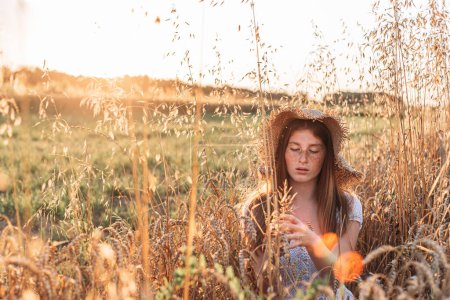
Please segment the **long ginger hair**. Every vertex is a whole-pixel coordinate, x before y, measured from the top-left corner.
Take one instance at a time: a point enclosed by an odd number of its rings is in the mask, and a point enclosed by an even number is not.
[[[349,211],[349,202],[344,200],[350,195],[346,195],[344,190],[340,189],[336,184],[334,168],[335,162],[334,151],[330,133],[324,124],[319,121],[297,119],[290,122],[284,129],[280,136],[275,154],[275,173],[277,188],[280,192],[289,178],[285,158],[285,153],[290,138],[295,131],[305,129],[311,130],[314,135],[321,140],[325,147],[326,153],[322,168],[317,183],[318,216],[321,231],[324,233],[330,232],[337,233],[340,237],[345,231],[347,226]],[[250,246],[253,250],[262,245],[266,231],[266,223],[269,219],[266,212],[267,202],[267,194],[273,192],[269,187],[268,191],[253,194],[247,201],[246,206],[246,214],[252,219],[256,233]]]
[[[290,138],[295,131],[300,130],[309,129],[313,135],[321,140],[325,147],[326,153],[322,168],[317,183],[318,218],[322,233],[329,232],[339,233],[338,223],[339,223],[336,217],[339,210],[342,216],[348,216],[349,208],[348,201],[344,201],[343,191],[339,189],[336,183],[334,171],[335,159],[333,146],[330,133],[324,124],[318,121],[297,119],[290,122],[282,132],[275,156],[277,186],[278,190],[282,189],[284,184],[288,179],[287,165],[285,159],[285,153]],[[345,233],[347,218],[343,218],[340,225]]]

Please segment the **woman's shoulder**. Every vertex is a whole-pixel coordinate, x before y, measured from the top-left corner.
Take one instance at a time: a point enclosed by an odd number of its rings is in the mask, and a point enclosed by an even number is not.
[[[235,206],[238,210],[239,213],[244,216],[248,214],[250,210],[254,209],[256,205],[260,205],[260,204],[264,203],[267,198],[267,192],[263,191],[255,191],[247,195],[247,196],[243,201],[239,203]]]
[[[363,217],[362,208],[362,204],[359,198],[356,194],[349,192],[344,192],[344,194],[345,198],[348,203],[349,207],[349,220],[353,220],[358,222],[362,225]]]
[[[352,192],[346,191],[342,194],[344,194],[346,200],[348,201],[349,205],[353,205],[362,206],[361,201],[359,197],[359,196]]]
[[[268,194],[267,188],[263,185],[247,193],[240,203],[238,203],[235,207],[241,215],[245,215],[247,214],[249,210],[253,209],[256,205],[259,205],[265,202],[267,198]]]

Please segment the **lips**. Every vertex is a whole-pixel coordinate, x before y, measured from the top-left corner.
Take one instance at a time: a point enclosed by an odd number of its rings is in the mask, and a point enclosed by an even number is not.
[[[309,169],[303,168],[296,168],[296,171],[302,172],[306,172],[310,170]]]

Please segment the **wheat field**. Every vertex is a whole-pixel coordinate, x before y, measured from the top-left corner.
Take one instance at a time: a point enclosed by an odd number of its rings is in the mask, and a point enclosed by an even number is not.
[[[272,110],[287,107],[307,107],[336,111],[342,116],[351,133],[342,154],[365,178],[355,189],[363,204],[364,220],[357,247],[362,257],[362,269],[352,281],[345,283],[358,299],[450,299],[450,145],[450,87],[449,16],[444,2],[428,1],[423,7],[406,0],[372,4],[377,26],[364,32],[364,42],[357,46],[351,63],[358,66],[360,74],[349,79],[360,84],[362,92],[339,91],[331,45],[318,45],[313,57],[305,68],[308,75],[300,80],[298,93],[275,93],[268,88],[273,75],[269,48],[259,31],[257,15],[252,15],[250,33],[253,40],[255,90],[234,88],[224,83],[206,87],[189,75],[188,80],[148,81],[144,78],[106,79],[84,77],[78,79],[46,69],[13,71],[3,66],[0,84],[0,299],[284,299],[283,293],[276,293],[277,281],[263,294],[256,288],[248,268],[251,255],[245,248],[241,225],[248,221],[240,215],[239,206],[259,184],[257,150],[260,126]],[[297,299],[313,299],[320,294],[335,295],[330,287],[318,280],[307,283],[306,293],[298,292]],[[306,86],[321,98],[313,97],[301,89]],[[254,11],[254,1],[244,1],[250,12]],[[191,70],[186,56],[188,75]],[[213,2],[204,5],[221,5]]]

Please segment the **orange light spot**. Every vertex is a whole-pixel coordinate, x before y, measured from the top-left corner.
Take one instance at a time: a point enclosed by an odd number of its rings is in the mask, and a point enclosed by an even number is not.
[[[160,16],[156,17],[155,22],[157,24],[161,23],[160,22],[160,17],[158,17]]]
[[[335,276],[339,281],[344,282],[348,282],[352,281],[358,277],[362,273],[363,267],[363,258],[359,253],[351,251],[353,252],[348,252],[343,254],[339,257],[334,265],[334,272]]]
[[[326,233],[321,236],[319,241],[317,241],[316,247],[313,247],[314,255],[318,256],[319,257],[325,257],[329,255],[329,251],[327,250],[332,250],[336,245],[338,241],[338,239],[337,234],[329,232],[331,233]],[[322,244],[326,246],[326,248],[325,248],[319,245]]]
[[[333,233],[329,232],[331,233],[326,233],[322,235],[322,240],[324,244],[325,244],[327,248],[331,250],[332,249],[337,245],[338,239],[337,235],[334,233]]]

